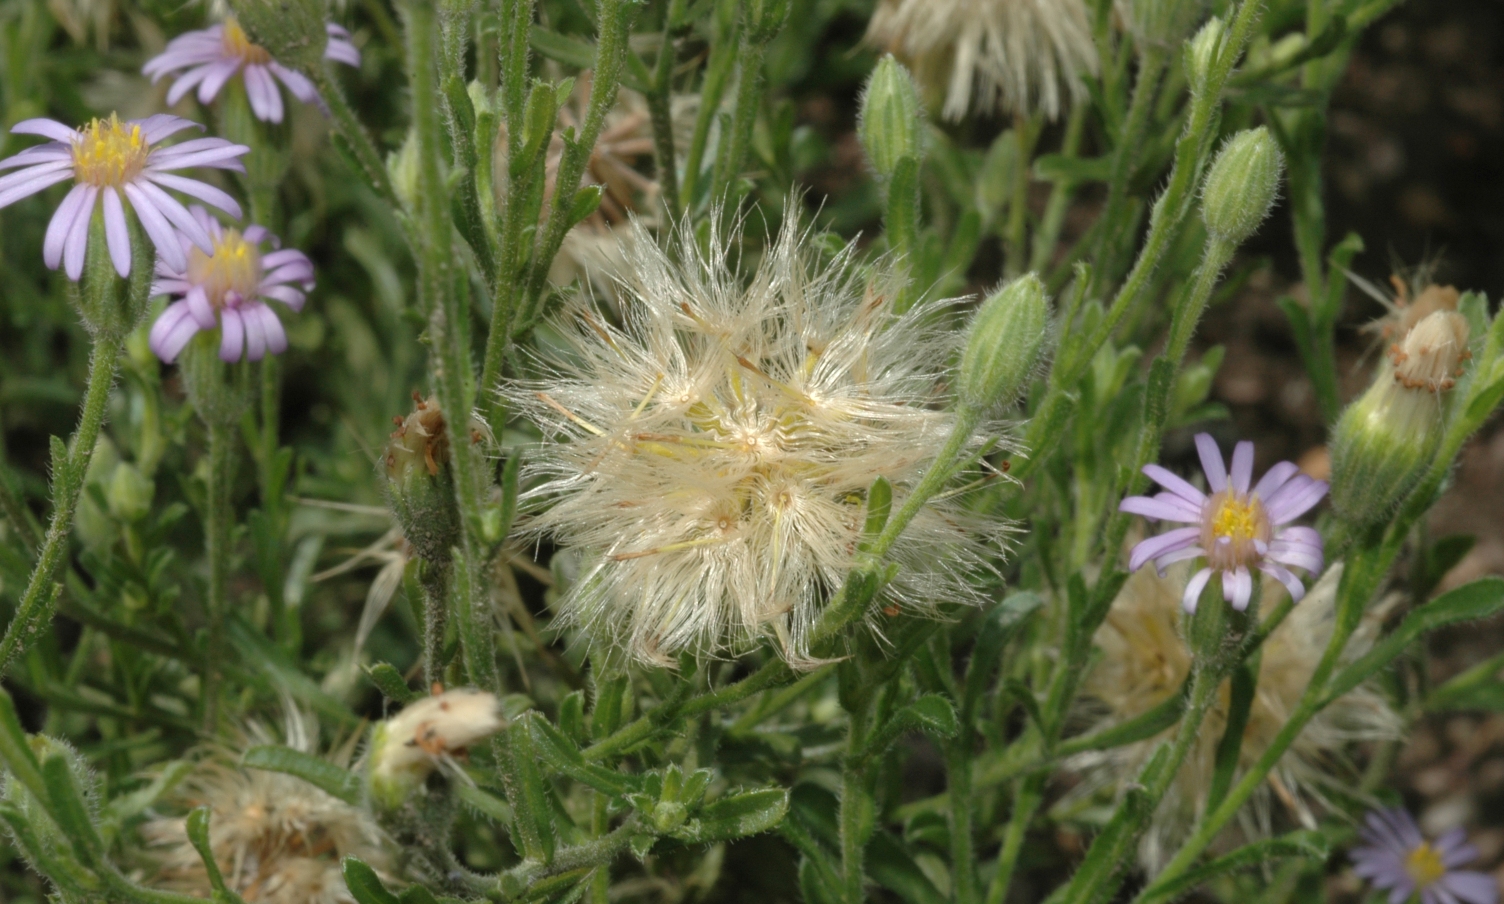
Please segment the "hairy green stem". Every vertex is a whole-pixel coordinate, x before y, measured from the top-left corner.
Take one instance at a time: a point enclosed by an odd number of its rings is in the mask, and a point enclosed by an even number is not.
[[[205,539],[209,573],[206,613],[208,624],[208,641],[205,648],[203,699],[204,730],[212,734],[219,716],[218,703],[221,667],[226,655],[224,625],[229,613],[228,595],[231,549],[231,536],[234,519],[231,501],[231,487],[234,471],[233,426],[221,418],[207,418],[206,422],[208,437],[208,477]]]
[[[1100,285],[1112,280],[1117,269],[1116,258],[1128,232],[1123,221],[1128,206],[1129,184],[1148,132],[1152,117],[1153,105],[1166,64],[1166,51],[1153,47],[1143,49],[1127,116],[1115,146],[1108,183],[1108,198],[1100,220],[1107,226],[1098,233],[1097,263],[1094,273]]]
[[[1055,183],[1039,226],[1035,231],[1029,263],[1029,270],[1039,271],[1046,268],[1057,247],[1067,212],[1074,194],[1075,183],[1071,180],[1063,179]],[[1071,108],[1061,149],[1061,156],[1074,159],[1078,154],[1085,130],[1088,107],[1084,104],[1076,104]]]
[[[329,111],[334,128],[367,184],[396,211],[402,208],[394,190],[388,172],[379,152],[346,99],[331,70],[333,64],[326,62],[325,66],[308,74],[313,77]]]
[[[1042,127],[1042,120],[1039,114],[1026,115],[1020,114],[1015,117],[1013,130],[1017,148],[1017,153],[1011,199],[1008,206],[1008,220],[1005,235],[1005,278],[1012,279],[1023,274],[1028,260],[1027,223],[1030,189],[1032,184],[1031,161],[1036,143]]]
[[[679,216],[680,200],[675,156],[674,131],[672,116],[672,79],[676,53],[676,43],[673,36],[674,21],[683,15],[684,0],[671,0],[665,13],[662,41],[656,62],[651,90],[646,96],[653,134],[655,170],[664,208],[672,216]]]

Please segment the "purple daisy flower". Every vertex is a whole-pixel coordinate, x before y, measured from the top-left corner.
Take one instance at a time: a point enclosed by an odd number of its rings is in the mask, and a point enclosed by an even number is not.
[[[1402,808],[1368,812],[1365,827],[1360,834],[1366,845],[1350,852],[1356,874],[1368,880],[1375,889],[1389,891],[1388,904],[1403,904],[1418,894],[1422,904],[1497,904],[1499,893],[1496,881],[1486,873],[1455,869],[1478,858],[1478,850],[1468,843],[1461,827],[1449,831],[1433,842],[1425,840],[1412,816]]]
[[[1233,454],[1230,474],[1214,440],[1205,432],[1194,437],[1211,494],[1207,495],[1161,466],[1149,464],[1142,471],[1169,491],[1152,496],[1134,496],[1124,499],[1119,510],[1155,519],[1191,525],[1144,540],[1135,546],[1130,556],[1130,572],[1153,560],[1162,572],[1170,563],[1201,557],[1207,565],[1192,576],[1183,594],[1183,607],[1193,613],[1201,593],[1214,571],[1221,574],[1224,598],[1240,611],[1247,608],[1252,594],[1251,568],[1256,568],[1282,582],[1297,603],[1306,592],[1301,581],[1287,566],[1299,567],[1314,574],[1323,566],[1322,537],[1310,527],[1287,526],[1326,496],[1329,484],[1298,473],[1297,465],[1287,461],[1274,465],[1256,485],[1252,485],[1254,450],[1252,442],[1238,442]]]
[[[241,72],[253,114],[260,120],[281,123],[285,107],[276,84],[279,80],[295,98],[305,103],[317,102],[318,94],[313,82],[304,75],[277,62],[265,48],[253,43],[235,19],[230,18],[209,28],[185,33],[171,40],[162,53],[147,62],[142,71],[156,82],[164,76],[176,74],[175,80],[167,95],[167,104],[174,104],[196,85],[199,101],[208,105],[236,72]],[[327,59],[359,67],[361,60],[360,52],[350,40],[350,32],[332,23],[326,26],[329,39],[323,56]]]
[[[180,248],[187,265],[174,268],[163,256],[158,262],[153,293],[179,297],[167,306],[150,329],[149,346],[164,362],[172,363],[197,332],[221,326],[220,359],[231,363],[244,357],[259,361],[268,351],[277,355],[287,348],[286,332],[266,300],[277,300],[295,311],[302,310],[306,293],[313,288],[313,265],[305,254],[289,248],[262,253],[259,246],[264,242],[277,249],[278,241],[263,226],[251,225],[241,230],[224,228],[201,207],[192,207],[192,214],[212,239],[213,251],[207,254],[184,239]]]
[[[198,166],[244,171],[239,159],[250,148],[218,138],[197,138],[164,149],[153,145],[184,129],[203,126],[178,117],[160,113],[141,120],[120,121],[113,113],[108,119],[96,119],[76,130],[51,119],[29,119],[12,126],[11,133],[38,135],[52,140],[0,161],[0,170],[20,168],[0,180],[0,209],[70,178],[76,183],[55,211],[44,237],[43,260],[51,270],[62,264],[70,280],[81,278],[91,219],[97,202],[102,208],[108,250],[117,272],[126,277],[131,270],[131,247],[124,206],[128,202],[160,255],[177,266],[187,265],[179,233],[207,252],[212,246],[210,237],[197,220],[163,189],[172,189],[210,204],[237,218],[242,215],[238,204],[228,194],[206,183],[174,175],[169,171]]]

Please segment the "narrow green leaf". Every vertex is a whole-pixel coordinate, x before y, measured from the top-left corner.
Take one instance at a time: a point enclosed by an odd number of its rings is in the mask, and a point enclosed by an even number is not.
[[[594,69],[597,52],[595,43],[564,36],[539,27],[533,27],[528,38],[533,49],[547,58],[584,70]],[[651,92],[650,80],[643,80],[641,73],[629,68],[620,73],[620,82],[631,89],[645,94]]]
[[[1483,619],[1504,611],[1504,578],[1485,577],[1450,591],[1413,610],[1394,631],[1377,643],[1369,653],[1349,665],[1331,679],[1323,706],[1352,690],[1373,674],[1393,661],[1421,634],[1458,622]]]
[[[696,817],[669,834],[678,840],[695,844],[705,844],[731,840],[765,832],[777,826],[787,815],[789,808],[789,791],[780,788],[744,792],[725,796],[701,809]]]
[[[886,478],[879,476],[872,482],[867,494],[867,512],[863,532],[864,537],[869,539],[877,537],[886,525],[891,511],[892,499],[892,486]]]
[[[247,749],[241,764],[246,767],[289,774],[304,780],[346,803],[354,804],[359,801],[361,793],[361,782],[357,775],[321,758],[285,746],[275,745],[262,745]]]
[[[1111,728],[1069,739],[1059,744],[1058,751],[1062,756],[1089,750],[1103,750],[1126,745],[1150,738],[1173,726],[1178,721],[1185,707],[1189,685],[1188,681],[1183,683],[1180,691],[1136,717]]]
[[[372,684],[380,690],[384,696],[398,703],[405,705],[421,697],[420,693],[411,689],[399,671],[387,662],[380,662],[364,669]]]
[[[911,853],[891,834],[885,831],[875,833],[865,850],[865,862],[869,873],[878,883],[910,904],[946,904],[948,899],[938,890],[915,861]]]
[[[1037,594],[1025,591],[1013,593],[983,616],[984,621],[972,650],[964,681],[960,721],[963,728],[969,724],[1000,660],[1003,649],[1019,628],[1023,626],[1029,617],[1043,605],[1043,599]]]
[[[460,802],[487,819],[500,825],[511,826],[515,815],[509,805],[503,800],[470,782],[455,782],[450,785],[453,792]]]
[[[918,731],[936,738],[953,738],[959,730],[956,714],[949,700],[939,694],[927,694],[900,709],[875,732],[862,753],[863,757],[879,756],[900,737],[911,732]]]
[[[346,856],[342,862],[342,870],[345,883],[351,895],[361,904],[401,904],[397,896],[388,891],[373,869],[363,862],[352,856]]]
[[[505,732],[504,777],[508,799],[515,815],[515,822],[524,857],[546,863],[552,861],[556,840],[548,789],[540,772],[533,723],[542,719],[525,717],[513,721]]]
[[[82,794],[76,783],[70,764],[66,756],[59,753],[48,757],[42,764],[41,771],[47,792],[48,812],[62,833],[70,842],[75,856],[83,866],[94,870],[102,863],[103,843],[94,826]]]
[[[4,688],[0,688],[0,756],[11,773],[40,801],[47,801],[47,794],[40,767],[18,718],[12,698]]]
[[[1191,870],[1164,884],[1152,886],[1137,900],[1137,904],[1163,904],[1183,896],[1214,878],[1234,871],[1262,867],[1274,860],[1292,857],[1300,857],[1315,860],[1325,860],[1329,855],[1329,842],[1321,832],[1301,830],[1278,837],[1248,844],[1201,867]]]
[[[1044,154],[1036,158],[1033,165],[1033,173],[1035,178],[1041,181],[1068,182],[1075,183],[1091,181],[1106,181],[1111,177],[1112,157],[1082,158],[1058,154]]]
[[[538,713],[531,713],[524,719],[531,727],[535,748],[540,758],[556,770],[601,792],[618,797],[637,790],[640,785],[634,778],[594,764],[587,763],[579,749],[566,735]]]
[[[240,896],[226,887],[222,873],[213,853],[209,832],[211,812],[208,806],[200,806],[191,811],[186,819],[185,830],[190,843],[198,853],[204,865],[209,882],[217,896],[225,896],[236,902],[241,901]]]
[[[601,185],[587,185],[577,190],[572,198],[568,215],[568,222],[570,226],[578,224],[596,212],[600,205],[603,196]]]

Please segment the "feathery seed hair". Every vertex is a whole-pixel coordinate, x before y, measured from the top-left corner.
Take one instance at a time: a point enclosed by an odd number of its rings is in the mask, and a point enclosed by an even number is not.
[[[820,262],[815,237],[790,214],[747,282],[733,264],[730,238],[713,232],[703,250],[689,230],[678,231],[668,254],[636,223],[619,292],[623,323],[619,327],[588,305],[575,305],[554,324],[568,347],[540,362],[547,377],[505,385],[503,392],[551,435],[528,459],[524,503],[538,511],[522,530],[586,553],[579,576],[560,601],[563,623],[583,628],[598,641],[627,648],[641,661],[668,664],[676,652],[734,653],[765,634],[776,637],[790,663],[807,663],[809,635],[825,603],[857,562],[868,488],[879,475],[893,484],[896,505],[926,470],[956,423],[953,414],[938,407],[947,367],[955,355],[959,333],[939,324],[951,302],[928,303],[900,315],[890,307],[899,285],[888,270],[859,267],[853,245]],[[927,505],[889,555],[902,569],[884,604],[931,611],[944,602],[977,602],[980,592],[972,582],[1001,556],[1004,524],[967,513],[954,496]]]

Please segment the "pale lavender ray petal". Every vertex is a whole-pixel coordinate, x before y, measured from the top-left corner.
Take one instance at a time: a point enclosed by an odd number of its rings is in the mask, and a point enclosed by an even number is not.
[[[141,69],[143,75],[150,76],[153,84],[171,73],[194,66],[214,62],[222,56],[212,48],[201,46],[172,47],[170,44],[162,53],[146,62]]]
[[[1420,896],[1422,904],[1461,904],[1456,899],[1437,884],[1433,883],[1422,887]]]
[[[260,316],[268,350],[272,354],[282,354],[288,346],[285,330],[276,314],[267,306],[263,304],[253,306],[252,311]]]
[[[1196,611],[1199,599],[1212,574],[1211,568],[1203,568],[1191,577],[1183,593],[1182,606],[1187,613],[1192,613]]]
[[[299,73],[274,62],[267,65],[272,72],[288,89],[293,96],[303,103],[311,103],[318,99],[317,89],[311,80]]]
[[[44,118],[33,118],[21,121],[12,126],[10,130],[11,134],[26,134],[42,136],[55,141],[71,144],[78,136],[78,131],[55,120]]]
[[[326,34],[332,38],[338,38],[349,39],[352,35],[347,28],[337,23],[330,22],[326,24]]]
[[[242,216],[241,207],[235,199],[220,189],[200,181],[162,172],[146,173],[146,180],[157,185],[173,189],[214,206],[237,219]],[[205,231],[206,239],[209,232]],[[201,231],[206,227],[200,226]],[[207,252],[213,248],[206,248]]]
[[[122,277],[129,276],[132,260],[130,236],[122,202],[117,191],[112,187],[106,186],[101,192],[101,196],[107,248],[117,273]]]
[[[54,170],[35,175],[32,170],[22,170],[12,175],[28,177],[27,179],[5,190],[0,192],[0,209],[17,201],[38,193],[54,185],[72,178],[72,170],[66,169]]]
[[[1200,522],[1199,513],[1194,516],[1188,516],[1181,507],[1144,496],[1129,496],[1120,503],[1119,511],[1160,520],[1188,523]]]
[[[1425,841],[1415,820],[1407,810],[1395,807],[1382,812],[1384,817],[1402,843],[1407,853]]]
[[[201,224],[189,213],[183,205],[151,181],[139,180],[135,184],[167,219],[194,245],[208,254],[213,254],[214,248],[212,240]]]
[[[1442,835],[1434,841],[1432,846],[1442,858],[1445,865],[1449,868],[1463,865],[1478,858],[1480,852],[1468,842],[1465,830],[1460,827],[1455,827]]]
[[[275,121],[272,117],[272,102],[268,95],[267,86],[262,79],[269,78],[263,66],[247,65],[242,74],[249,103],[256,118],[266,122],[280,122],[280,114]],[[270,93],[275,94],[276,90],[273,85]]]
[[[252,244],[259,244],[267,239],[271,235],[265,227],[256,224],[252,224],[242,229],[242,235],[245,240]],[[266,257],[263,257],[262,262],[263,267],[271,267],[276,265],[268,263]]]
[[[185,346],[199,330],[199,326],[188,312],[183,302],[176,302],[166,308],[151,329],[149,345],[152,351],[163,361],[169,363],[174,362]]]
[[[1325,481],[1306,479],[1295,489],[1298,479],[1290,481],[1266,504],[1266,511],[1275,524],[1282,525],[1304,514],[1319,503],[1329,490],[1329,484]]]
[[[1294,475],[1299,471],[1298,466],[1288,461],[1281,461],[1272,466],[1264,475],[1254,487],[1253,494],[1263,500],[1267,500]]]
[[[149,164],[159,164],[180,157],[208,150],[223,148],[229,145],[228,140],[218,137],[210,136],[187,140],[173,145],[154,149],[149,160]]]
[[[1222,571],[1224,599],[1232,604],[1237,611],[1245,611],[1251,598],[1252,586],[1251,576],[1246,566],[1240,566],[1232,572]]]
[[[216,321],[214,310],[207,297],[205,290],[199,286],[192,286],[184,296],[184,300],[191,315],[202,329],[212,329]]]
[[[65,197],[52,216],[44,237],[43,250],[43,262],[50,269],[56,269],[60,265],[65,240],[88,195],[88,187],[84,185],[76,185]]]
[[[86,190],[86,194],[80,210],[63,241],[63,269],[70,279],[76,282],[81,278],[88,243],[90,222],[99,191],[98,187],[90,185]]]
[[[1499,897],[1499,889],[1496,880],[1488,874],[1475,871],[1454,871],[1445,876],[1440,882],[1446,889],[1457,897],[1472,904],[1497,904]]]
[[[1252,472],[1254,464],[1254,443],[1247,441],[1243,441],[1236,444],[1233,453],[1229,477],[1231,485],[1239,493],[1247,493],[1251,485]]]
[[[201,205],[195,204],[188,207],[189,213],[193,216],[216,243],[223,239],[223,229],[219,221],[213,216]]]
[[[255,311],[255,306],[251,305],[237,309],[244,327],[247,350],[246,355],[247,359],[253,361],[260,361],[266,352],[266,338],[262,321]]]
[[[1143,540],[1133,548],[1130,559],[1129,570],[1136,571],[1147,562],[1160,556],[1194,544],[1200,536],[1200,528],[1188,527],[1172,530],[1160,535]]]
[[[0,178],[0,194],[18,185],[61,171],[67,170],[71,171],[72,164],[70,159],[38,163]]]
[[[1206,496],[1189,483],[1168,470],[1156,464],[1150,464],[1143,467],[1142,472],[1175,494],[1198,506],[1205,502]]]
[[[353,67],[359,67],[361,63],[361,53],[351,42],[340,40],[332,40],[328,43],[324,55],[325,59],[346,64]]]
[[[1214,439],[1207,433],[1197,433],[1195,437],[1195,442],[1204,473],[1211,493],[1219,492],[1226,488],[1227,476],[1223,459]]]
[[[1320,573],[1323,563],[1322,548],[1297,540],[1276,539],[1270,546],[1267,555],[1268,559],[1286,565],[1300,567],[1313,574]]]
[[[181,131],[191,128],[196,128],[202,131],[205,127],[200,124],[187,119],[170,114],[154,114],[136,122],[142,128],[142,137],[150,144],[154,144]]]
[[[48,143],[31,147],[0,161],[0,170],[60,161],[71,162],[72,156],[70,147],[59,142],[48,142]]]
[[[123,190],[144,230],[152,242],[159,256],[158,273],[164,265],[173,274],[181,273],[186,267],[187,261],[179,234],[146,195],[135,184],[123,185]]]
[[[270,252],[262,257],[262,264],[264,268],[273,269],[293,260],[307,259],[305,254],[299,250],[289,248]],[[253,226],[243,233],[247,239],[253,241],[260,241],[260,239],[252,239],[251,230],[262,228]]]
[[[236,309],[226,308],[221,313],[222,339],[219,354],[221,360],[232,363],[240,360],[244,347],[244,335],[245,331],[240,313]]]
[[[241,63],[238,58],[231,58],[211,65],[198,89],[198,97],[201,103],[207,104],[213,101],[215,97],[224,85],[236,72],[240,67]]]
[[[1290,595],[1292,602],[1298,603],[1302,600],[1305,594],[1304,584],[1291,572],[1276,562],[1266,561],[1258,566],[1261,571],[1281,582],[1285,587]]]
[[[290,262],[270,272],[264,277],[267,282],[274,283],[283,283],[307,281],[312,279],[314,275],[313,267],[311,261],[305,260]]]
[[[176,77],[168,91],[165,99],[167,104],[174,105],[201,83],[214,69],[214,63],[208,63],[190,69]]]
[[[219,147],[178,155],[160,152],[153,153],[148,161],[146,168],[148,172],[159,172],[197,167],[233,169],[244,165],[237,159],[250,151],[246,145],[231,144],[227,142]]]
[[[1178,562],[1205,556],[1205,551],[1199,545],[1195,545],[1157,557],[1154,563],[1161,577],[1169,566]]]
[[[263,286],[258,289],[258,295],[263,298],[270,298],[286,304],[289,308],[295,311],[301,311],[307,297],[302,292],[287,286]]]

